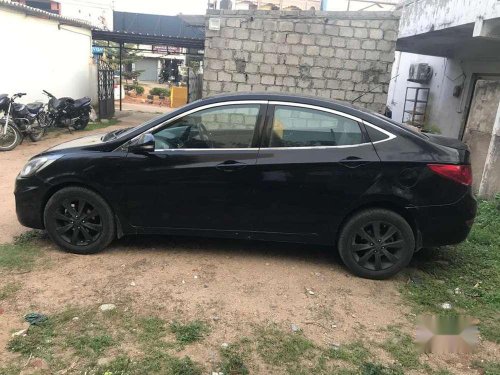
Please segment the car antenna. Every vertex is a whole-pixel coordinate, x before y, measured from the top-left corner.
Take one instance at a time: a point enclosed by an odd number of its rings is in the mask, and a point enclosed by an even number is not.
[[[360,95],[351,101],[351,105],[352,104],[358,100],[365,95],[371,92],[379,87],[384,85],[385,83],[384,84],[380,84],[372,88],[372,89],[365,92]],[[398,77],[401,74],[397,74],[389,80],[389,82]]]

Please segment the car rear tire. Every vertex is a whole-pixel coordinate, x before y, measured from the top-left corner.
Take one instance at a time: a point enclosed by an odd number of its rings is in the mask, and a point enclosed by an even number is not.
[[[361,277],[373,279],[385,279],[391,277],[407,266],[413,255],[415,247],[415,238],[411,227],[403,217],[392,211],[384,209],[367,209],[356,214],[343,226],[338,241],[338,247],[339,253],[344,263],[352,273]]]
[[[47,202],[44,212],[44,223],[50,237],[57,245],[66,251],[78,254],[90,254],[99,252],[109,245],[115,237],[115,224],[113,212],[110,207],[102,197],[91,190],[79,187],[66,187],[53,194]]]

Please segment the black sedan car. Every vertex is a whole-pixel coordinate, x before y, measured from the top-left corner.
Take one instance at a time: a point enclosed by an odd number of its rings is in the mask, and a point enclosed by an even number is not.
[[[103,249],[115,238],[130,234],[158,234],[208,236],[321,244],[337,248],[344,263],[356,275],[376,279],[390,277],[407,265],[415,251],[423,247],[459,243],[468,235],[476,213],[476,202],[471,191],[471,172],[469,152],[464,144],[454,139],[415,132],[380,115],[335,102],[291,95],[254,93],[225,95],[198,101],[134,128],[80,138],[52,148],[32,158],[17,177],[15,193],[18,219],[24,226],[46,229],[54,242],[67,251],[82,254],[94,253]]]

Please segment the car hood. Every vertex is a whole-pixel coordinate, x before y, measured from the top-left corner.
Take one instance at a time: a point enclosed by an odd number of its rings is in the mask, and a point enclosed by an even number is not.
[[[105,143],[101,140],[106,133],[102,133],[79,138],[66,142],[62,143],[51,148],[45,151],[48,152],[57,151],[69,149],[80,149],[85,148],[91,146],[101,145]]]

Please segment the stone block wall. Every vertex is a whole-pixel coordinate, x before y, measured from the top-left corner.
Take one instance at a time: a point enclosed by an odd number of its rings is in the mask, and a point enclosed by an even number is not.
[[[206,28],[203,92],[205,96],[226,92],[271,91],[298,93],[350,102],[369,90],[356,103],[380,112],[385,107],[393,60],[399,20],[399,16],[392,12],[255,11],[208,10]],[[220,18],[220,30],[209,30],[209,18]]]

